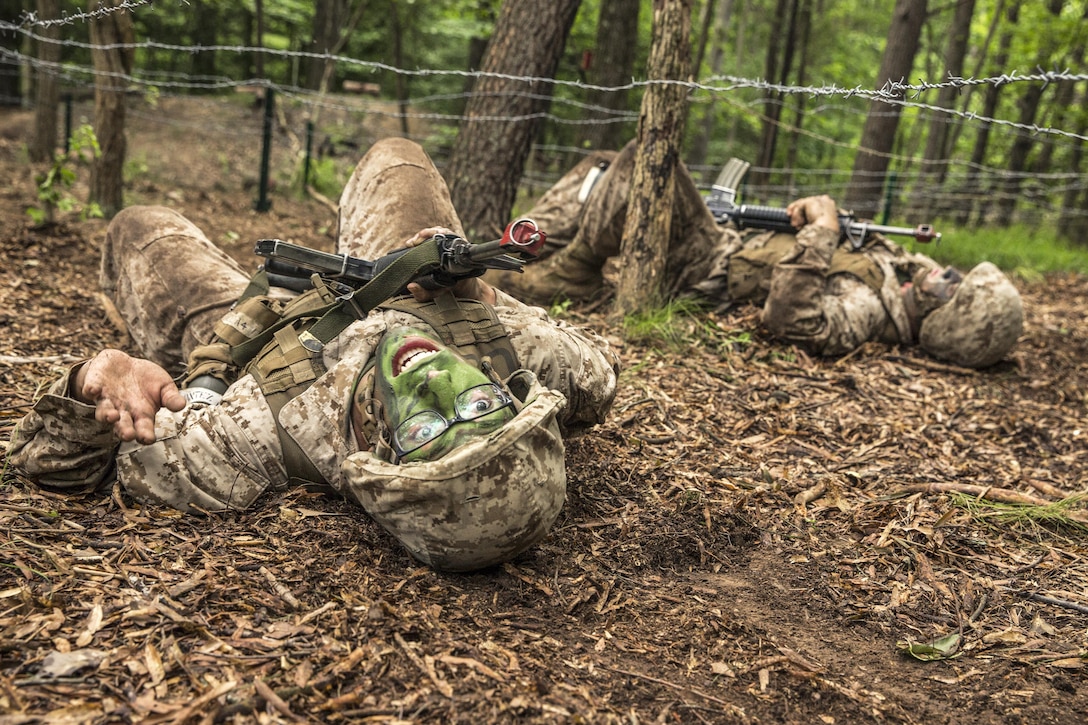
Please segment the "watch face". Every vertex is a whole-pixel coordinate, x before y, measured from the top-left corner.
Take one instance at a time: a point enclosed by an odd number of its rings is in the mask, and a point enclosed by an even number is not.
[[[217,405],[222,399],[222,394],[206,388],[195,387],[193,388],[187,388],[180,391],[190,405]]]

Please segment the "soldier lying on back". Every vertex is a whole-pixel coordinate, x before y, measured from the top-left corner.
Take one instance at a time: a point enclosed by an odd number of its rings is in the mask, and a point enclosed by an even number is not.
[[[306,484],[325,485],[358,502],[418,558],[441,570],[471,570],[507,560],[541,540],[557,517],[566,492],[563,435],[601,423],[615,395],[618,363],[607,343],[592,331],[561,323],[473,276],[437,293],[410,284],[410,294],[387,302],[318,347],[308,337],[317,321],[305,315],[276,331],[273,341],[242,367],[230,356],[232,335],[251,338],[288,312],[323,296],[321,289],[300,297],[276,288],[232,308],[251,278],[182,215],[163,207],[131,207],[111,220],[103,250],[102,284],[126,320],[143,359],[109,349],[76,366],[49,389],[19,425],[11,441],[9,463],[42,486],[69,489],[95,487],[115,476],[132,496],[187,511],[248,508],[267,490]],[[444,182],[420,146],[401,138],[376,143],[357,167],[342,196],[338,244],[341,253],[372,259],[439,234],[463,234]],[[190,384],[210,378],[224,383],[222,394],[203,386],[177,387],[172,377],[186,373]]]
[[[879,235],[870,235],[858,251],[842,237],[838,210],[830,196],[807,197],[787,207],[797,234],[743,232],[730,225],[718,225],[686,168],[678,168],[664,290],[670,297],[695,296],[721,308],[745,301],[762,307],[762,321],[773,335],[817,355],[844,355],[868,341],[919,346],[934,357],[978,369],[997,363],[1013,348],[1022,330],[1022,304],[1014,284],[992,264],[983,262],[966,274],[919,254],[910,253]],[[607,260],[619,254],[635,150],[633,142],[619,152],[599,152],[587,157],[542,196],[527,214],[550,233],[544,253],[522,273],[491,272],[485,277],[531,303],[545,304],[561,296],[580,301],[601,293],[604,282],[602,271]],[[592,186],[585,179],[606,167]]]

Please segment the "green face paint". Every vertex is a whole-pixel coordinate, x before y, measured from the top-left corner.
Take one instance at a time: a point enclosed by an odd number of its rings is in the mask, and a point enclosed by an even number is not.
[[[483,372],[452,349],[439,342],[432,333],[419,328],[403,327],[387,331],[378,347],[374,391],[375,398],[381,402],[385,421],[401,449],[409,451],[399,459],[404,462],[438,459],[464,442],[498,429],[514,417],[515,411],[492,394],[491,381]],[[425,440],[424,444],[412,451],[413,446]],[[439,430],[443,431],[431,440],[427,440]]]

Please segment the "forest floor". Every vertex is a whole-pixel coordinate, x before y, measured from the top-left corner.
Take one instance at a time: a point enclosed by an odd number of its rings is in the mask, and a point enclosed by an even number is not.
[[[467,575],[440,574],[418,564],[358,508],[341,500],[297,491],[267,495],[250,511],[200,517],[137,504],[116,489],[66,496],[37,489],[5,468],[0,494],[0,725],[41,722],[706,723],[1080,723],[1088,721],[1088,561],[1085,557],[1088,438],[1088,278],[1058,275],[1019,284],[1026,305],[1025,332],[1017,349],[997,367],[978,372],[937,364],[913,350],[870,345],[843,359],[813,360],[762,335],[752,309],[702,318],[685,346],[626,343],[596,308],[571,308],[563,314],[610,337],[625,364],[610,420],[568,445],[569,500],[547,540],[506,566]],[[23,150],[29,114],[6,112],[0,121],[0,248],[0,445],[5,443],[46,382],[102,347],[128,345],[96,292],[101,220],[32,228],[24,209],[33,202],[33,184]],[[255,167],[252,138],[206,133],[208,127],[251,127],[253,112],[235,104],[220,106],[169,99],[154,112],[130,115],[131,175],[125,201],[175,206],[248,266],[253,240],[269,236],[328,249],[336,216],[320,202],[278,191],[267,214],[253,211],[254,191],[236,169]],[[1019,496],[1038,505],[1002,504]]]

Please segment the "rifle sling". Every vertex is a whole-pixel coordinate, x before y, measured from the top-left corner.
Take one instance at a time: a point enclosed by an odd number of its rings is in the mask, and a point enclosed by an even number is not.
[[[231,357],[239,366],[243,366],[257,355],[273,338],[277,331],[301,318],[321,318],[303,335],[317,340],[319,349],[332,340],[354,321],[363,319],[373,309],[388,299],[392,298],[410,282],[419,277],[432,273],[441,268],[441,257],[437,245],[432,243],[415,247],[396,259],[367,283],[350,294],[320,308],[306,310],[282,319],[259,335],[231,348]],[[267,276],[263,270],[256,274],[243,294],[242,299],[253,295],[266,293],[269,285]]]
[[[399,294],[409,282],[441,269],[441,257],[437,244],[427,243],[414,248],[396,259],[366,284],[339,301],[318,320],[304,335],[314,338],[323,347],[354,321],[364,319],[370,311]]]

